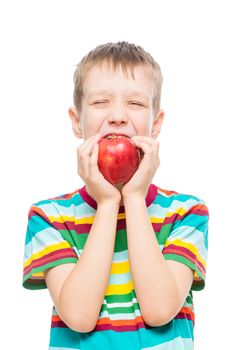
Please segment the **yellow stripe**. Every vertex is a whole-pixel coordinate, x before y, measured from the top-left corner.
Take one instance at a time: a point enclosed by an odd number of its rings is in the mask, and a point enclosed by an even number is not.
[[[166,218],[170,218],[172,216],[176,214],[180,214],[182,217],[186,211],[184,208],[177,208],[177,210],[172,212],[167,212],[166,216],[164,217],[150,217],[151,222],[154,223],[163,223]]]
[[[121,286],[122,290],[127,290],[127,294],[130,288],[134,289],[134,287],[132,281],[128,283],[128,284],[122,285]],[[44,272],[41,272],[37,273],[33,273],[31,277],[39,277],[44,278]],[[117,288],[116,287],[115,285],[109,285],[107,291],[107,292],[111,294],[111,292],[112,294],[114,289],[113,287]],[[195,278],[198,280],[200,280],[200,278],[196,271],[194,273]],[[125,287],[122,288],[122,286],[123,286]],[[128,285],[129,285],[131,286],[129,287]],[[120,292],[119,294],[121,294]]]
[[[112,265],[111,270],[111,274],[118,274],[127,273],[131,270],[130,269],[129,261],[125,261],[127,262],[115,262],[117,263],[113,262]]]
[[[52,222],[58,222],[62,223],[66,221],[69,222],[73,222],[76,224],[92,224],[94,220],[95,216],[86,217],[81,219],[78,219],[73,216],[69,216],[64,215],[60,216],[48,216],[49,220]],[[150,217],[152,223],[160,223],[164,221],[166,219],[164,218],[169,218],[175,214],[180,214],[182,217],[186,212],[187,210],[181,207],[180,207],[176,209],[176,211],[171,212],[167,212],[166,216],[164,217],[153,217],[155,216]],[[119,212],[118,217],[119,220],[127,218],[125,213],[120,213]]]
[[[108,285],[106,290],[105,295],[109,295],[118,294],[118,295],[127,294],[131,292],[134,288],[132,280],[129,281],[129,282],[125,284],[113,285]]]
[[[57,222],[61,223],[66,222],[73,222],[76,224],[93,224],[93,223],[95,216],[86,217],[81,219],[77,219],[73,216],[68,216],[62,215],[64,216],[57,216],[59,217],[52,216],[48,216],[49,220],[53,223],[53,222]],[[118,215],[118,219],[125,219],[125,213],[121,213],[119,214]]]
[[[56,216],[50,216],[48,217],[51,222],[55,222],[55,221],[60,223],[67,222],[73,222],[77,225],[78,224],[93,224],[93,223],[95,216],[86,217],[81,219],[78,219],[73,216],[67,216],[63,215],[63,216],[54,217]],[[166,216],[164,217],[153,217],[155,216],[150,217],[151,222],[154,223],[161,223],[166,219],[164,218],[169,218],[175,214],[179,214],[182,216],[187,211],[183,208],[177,208],[177,210],[172,212],[167,212]],[[126,218],[126,214],[124,213],[119,213],[118,216],[118,220],[124,219]]]
[[[39,277],[44,278],[44,272],[41,272],[37,273],[33,273],[31,276],[31,278],[35,277]]]
[[[185,242],[181,240],[178,239],[174,240],[167,240],[165,244],[165,247],[170,246],[168,245],[173,244],[180,247],[184,247],[191,251],[192,252],[196,255],[198,260],[202,263],[202,264],[206,269],[206,262],[199,253],[198,248],[193,245],[193,244],[186,242]]]
[[[32,261],[36,259],[40,258],[50,253],[59,249],[70,248],[70,246],[68,242],[65,241],[63,242],[51,245],[42,250],[37,253],[33,254],[32,255],[24,264],[24,268],[31,264]]]
[[[124,284],[112,285],[108,285],[106,290],[105,295],[111,295],[116,294],[120,295],[123,294],[127,294],[131,292],[134,288],[131,278],[130,281],[128,283]],[[111,275],[116,274],[121,274],[128,273],[130,270],[129,260],[124,262],[120,262],[112,263],[111,270]]]
[[[152,223],[163,223],[164,219],[165,218],[155,217],[150,217],[151,224]]]

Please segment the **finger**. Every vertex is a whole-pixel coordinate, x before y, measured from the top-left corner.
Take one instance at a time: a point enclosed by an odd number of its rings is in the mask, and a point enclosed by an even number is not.
[[[158,141],[151,137],[143,136],[135,136],[131,138],[133,142],[136,140],[145,142],[149,144],[149,145],[153,145],[158,143]]]
[[[100,144],[96,143],[93,146],[92,150],[92,154],[91,154],[89,162],[90,170],[92,173],[95,170],[97,170],[98,159],[99,145]]]
[[[145,142],[141,141],[137,140],[139,141],[135,141],[136,144],[138,148],[140,148],[144,153],[144,157],[142,157],[146,160],[150,160],[152,163],[152,160],[156,162],[157,164],[158,160],[158,149],[157,145],[154,147]]]
[[[93,147],[92,152],[89,163],[89,166],[90,180],[94,182],[97,181],[97,176],[99,176],[104,177],[103,176],[99,171],[98,164],[98,160],[99,146],[98,142],[93,145]]]
[[[77,155],[77,159],[78,171],[79,175],[85,178],[88,176],[88,170],[87,161],[89,157],[86,154],[82,153],[78,150]]]
[[[81,174],[85,177],[89,177],[89,165],[90,157],[92,153],[92,151],[93,145],[103,136],[100,134],[96,134],[84,142],[84,144],[79,147],[77,154],[78,170],[79,168],[80,174]]]
[[[135,140],[134,142],[138,148],[143,151],[144,155],[147,154],[151,154],[153,152],[152,147],[152,145],[145,142],[139,141],[140,140]]]
[[[137,139],[133,139],[133,141],[136,145],[145,143],[146,144],[153,148],[153,151],[157,153],[159,149],[159,142],[154,140],[153,141],[148,139],[149,138],[140,139],[141,138]]]
[[[101,140],[102,136],[100,133],[98,133],[92,136],[88,139],[80,146],[80,150],[81,152],[86,151],[89,153],[92,153],[90,152],[92,148],[94,143],[96,143],[100,138]]]

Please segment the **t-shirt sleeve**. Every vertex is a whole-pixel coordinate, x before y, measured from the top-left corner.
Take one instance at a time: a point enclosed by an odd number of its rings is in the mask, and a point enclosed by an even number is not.
[[[208,240],[208,224],[209,214],[208,209],[203,200],[199,200],[187,209],[188,208],[180,208],[169,235],[165,243],[162,253],[164,254],[164,258],[168,260],[172,260],[180,262],[186,265],[193,270],[193,277],[192,290],[201,291],[205,286],[205,281],[207,260]]]
[[[65,232],[65,230],[60,230],[58,226],[59,224],[58,219],[54,222],[50,220],[50,215],[46,215],[44,211],[37,205],[32,205],[29,210],[28,215],[28,222],[27,226],[24,251],[23,278],[23,288],[34,290],[37,289],[43,289],[47,288],[44,276],[44,271],[49,268],[62,264],[69,263],[77,263],[78,257],[72,246],[72,240],[63,236],[61,232]],[[52,215],[55,210],[51,204],[47,204],[48,211],[51,211]]]

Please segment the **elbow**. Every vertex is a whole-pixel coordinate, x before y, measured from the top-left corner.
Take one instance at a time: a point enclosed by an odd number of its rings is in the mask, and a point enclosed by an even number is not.
[[[142,318],[144,318],[144,322],[151,327],[157,327],[162,326],[167,324],[174,318],[177,313],[173,310],[164,310],[166,309],[158,311],[153,314],[151,313],[149,314]]]
[[[146,324],[151,327],[157,327],[162,326],[170,322],[172,318],[170,317],[165,317],[161,316],[156,318],[150,319],[144,319]]]
[[[157,327],[165,325],[172,321],[174,317],[178,314],[181,309],[183,305],[183,303],[179,298],[173,297],[173,299],[168,299],[163,303],[152,305],[151,303],[151,308],[145,309],[143,315],[143,317],[145,321],[145,323],[151,327]]]
[[[66,325],[68,327],[72,330],[76,332],[83,333],[88,333],[92,331],[93,331],[96,326],[99,313],[91,313],[86,308],[82,313],[80,309],[78,310],[73,308],[71,309],[67,307],[67,308],[62,304],[60,303],[59,307],[57,307],[57,311],[59,316],[61,319]]]
[[[64,323],[72,330],[76,332],[83,333],[88,333],[93,331],[96,325],[96,323],[84,321],[85,320],[71,319],[66,319],[68,320],[64,320]]]
[[[72,312],[68,312],[68,310],[60,309],[62,308],[57,308],[57,311],[60,318],[66,325],[67,327],[76,332],[81,333],[88,333],[93,331],[96,326],[97,322],[97,318],[92,315],[92,317],[89,317],[87,312],[86,310],[86,314],[82,315],[80,311],[78,312],[73,309]],[[76,316],[79,315],[78,317]]]

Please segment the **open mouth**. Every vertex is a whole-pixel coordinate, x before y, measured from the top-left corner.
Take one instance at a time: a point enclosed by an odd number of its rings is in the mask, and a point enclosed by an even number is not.
[[[109,133],[104,136],[104,138],[110,139],[112,138],[116,138],[125,137],[129,138],[131,137],[127,135],[122,133],[118,133],[112,132],[113,133]]]

